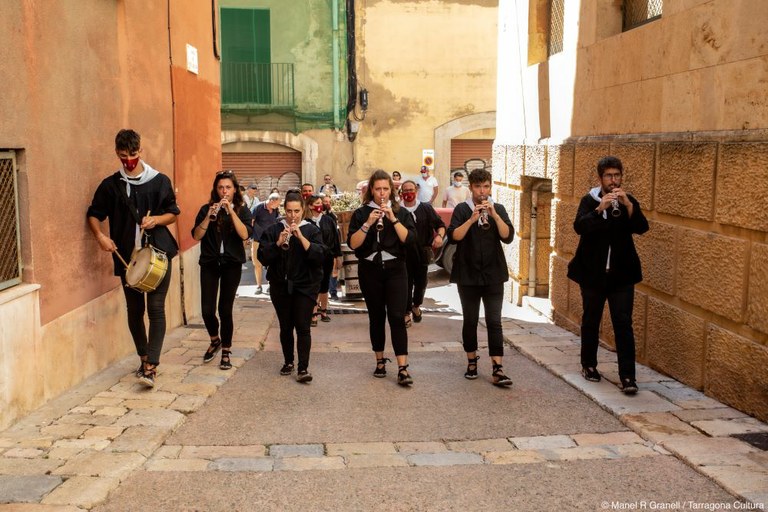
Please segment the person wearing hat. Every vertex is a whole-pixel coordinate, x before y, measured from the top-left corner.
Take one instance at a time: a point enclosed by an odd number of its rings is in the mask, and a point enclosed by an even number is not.
[[[420,177],[415,180],[416,181],[418,198],[419,202],[424,203],[433,204],[438,195],[439,189],[439,185],[437,180],[434,176],[430,176],[430,171],[428,167],[422,165],[420,173]]]
[[[244,202],[246,206],[247,206],[251,213],[253,213],[257,205],[261,203],[258,196],[258,186],[254,183],[247,188],[246,192],[243,196]]]

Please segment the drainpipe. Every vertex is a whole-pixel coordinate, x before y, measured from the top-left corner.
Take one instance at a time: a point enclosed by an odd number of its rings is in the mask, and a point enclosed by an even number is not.
[[[534,297],[536,293],[537,259],[537,209],[538,193],[541,188],[543,192],[548,192],[550,185],[547,181],[537,181],[531,188],[531,213],[530,232],[529,265],[528,296]]]
[[[340,124],[340,117],[339,113],[340,105],[340,90],[339,81],[340,77],[339,66],[339,45],[338,36],[339,38],[338,0],[332,0],[332,61],[333,83],[333,99],[334,121],[334,128],[339,128]]]

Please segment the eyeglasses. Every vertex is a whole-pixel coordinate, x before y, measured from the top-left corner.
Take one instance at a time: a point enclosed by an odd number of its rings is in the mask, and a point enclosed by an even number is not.
[[[619,173],[604,173],[602,178],[606,178],[612,180],[617,180],[621,178],[623,174]]]
[[[232,177],[235,175],[233,171],[229,170],[224,170],[216,173],[216,176],[221,176]]]
[[[329,177],[324,178],[325,181],[331,181],[331,178]]]

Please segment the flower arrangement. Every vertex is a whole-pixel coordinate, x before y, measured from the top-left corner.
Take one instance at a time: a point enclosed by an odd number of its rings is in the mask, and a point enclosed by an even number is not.
[[[336,213],[347,211],[352,211],[356,209],[361,205],[361,201],[359,193],[355,192],[345,192],[336,197],[335,195],[332,205],[332,211]]]

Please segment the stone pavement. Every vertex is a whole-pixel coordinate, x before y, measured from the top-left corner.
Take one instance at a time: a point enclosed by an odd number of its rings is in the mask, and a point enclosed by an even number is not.
[[[0,433],[0,504],[0,511],[151,510],[473,510],[503,506],[513,510],[667,508],[716,508],[764,509],[768,498],[768,452],[735,436],[768,433],[768,426],[644,367],[638,367],[639,394],[629,398],[616,389],[615,354],[600,349],[602,383],[589,383],[579,375],[578,337],[531,315],[505,319],[504,333],[510,348],[504,366],[515,382],[510,390],[490,386],[490,363],[482,331],[479,380],[466,382],[455,291],[438,278],[432,285],[424,321],[409,330],[413,387],[405,390],[395,384],[396,364],[385,380],[370,377],[374,361],[367,338],[367,320],[360,303],[335,304],[331,322],[314,328],[311,370],[316,379],[308,386],[277,374],[282,361],[272,306],[264,296],[239,298],[237,304],[232,371],[222,371],[214,364],[201,364],[208,337],[200,324],[176,329],[169,333],[155,390],[147,391],[134,378],[135,355],[114,365]]]

